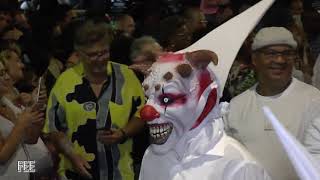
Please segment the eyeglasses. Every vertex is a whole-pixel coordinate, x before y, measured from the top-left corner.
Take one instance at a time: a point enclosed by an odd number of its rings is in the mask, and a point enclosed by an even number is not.
[[[276,57],[280,56],[287,59],[291,60],[296,58],[297,54],[297,52],[293,50],[288,50],[279,52],[279,51],[270,50],[266,50],[264,51],[260,51],[260,53],[262,53],[266,58],[271,59],[278,58]]]
[[[108,58],[109,56],[109,49],[105,49],[100,51],[87,53],[83,51],[80,52],[83,54],[91,61],[99,60]]]
[[[209,23],[208,22],[207,20],[200,20],[200,23],[205,24]]]

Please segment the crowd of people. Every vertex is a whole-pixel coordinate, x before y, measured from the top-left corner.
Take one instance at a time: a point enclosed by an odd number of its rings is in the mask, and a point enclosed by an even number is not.
[[[4,2],[0,7],[0,179],[48,179],[52,180],[65,179],[113,179],[117,180],[138,179],[144,153],[150,143],[147,125],[140,118],[140,111],[148,98],[143,94],[146,88],[141,85],[147,72],[140,70],[156,61],[157,57],[165,52],[175,52],[186,48],[223,23],[254,5],[258,1],[216,0],[215,4],[216,10],[207,12],[200,3],[191,3],[185,6],[182,11],[165,17],[160,12],[148,10],[144,16],[138,18],[133,14],[123,14],[109,15],[88,11],[84,14],[65,4],[52,3],[49,7],[44,6],[32,11],[21,10],[19,2]],[[291,0],[286,3],[279,1],[269,10],[257,27],[248,37],[242,46],[229,73],[229,76],[220,101],[230,102],[229,114],[224,118],[226,132],[243,144],[264,167],[272,179],[291,180],[298,178],[276,137],[271,125],[265,120],[260,107],[267,105],[273,110],[285,126],[308,150],[319,161],[320,147],[320,70],[319,25],[315,19],[320,18],[320,14],[302,0]],[[17,161],[32,160],[36,161],[36,173],[17,173]]]

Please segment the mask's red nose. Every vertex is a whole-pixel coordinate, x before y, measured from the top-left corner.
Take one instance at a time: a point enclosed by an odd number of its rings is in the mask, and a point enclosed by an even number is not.
[[[149,105],[145,105],[140,112],[141,119],[144,121],[154,121],[152,120],[156,119],[160,117],[159,111],[158,113],[157,111],[154,107]]]

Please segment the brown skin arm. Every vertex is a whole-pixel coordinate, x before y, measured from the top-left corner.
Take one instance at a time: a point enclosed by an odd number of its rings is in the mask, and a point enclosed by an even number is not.
[[[66,136],[63,132],[55,131],[48,134],[48,140],[53,143],[55,147],[58,152],[63,154],[67,157],[68,157],[72,156],[73,150],[72,143],[68,140]]]
[[[0,164],[4,164],[10,159],[17,149],[18,146],[22,140],[22,139],[24,132],[24,127],[20,126],[15,126],[12,130],[9,136],[5,139],[0,132]]]
[[[64,154],[67,158],[72,159],[72,158],[75,153],[73,150],[72,144],[67,138],[65,134],[61,132],[51,132],[49,135],[49,140],[54,143],[55,147],[56,147],[58,152]],[[134,118],[136,117],[132,118],[122,130],[124,131],[127,137],[131,137],[138,133],[140,131],[141,131],[144,126],[145,122],[144,122],[138,118]],[[119,138],[123,138],[123,134],[120,130],[116,130],[116,132],[120,131],[121,136],[119,136]]]
[[[92,178],[91,174],[86,170],[91,168],[87,161],[79,155],[75,153],[73,149],[72,144],[68,139],[64,133],[56,131],[57,132],[53,132],[49,133],[48,138],[54,145],[59,153],[61,153],[65,155],[72,163],[75,170],[81,175],[85,177]],[[139,119],[139,118],[133,117],[127,124],[123,129],[122,127],[122,131],[118,129],[109,131],[98,132],[98,136],[100,141],[105,144],[113,144],[118,143],[125,137],[123,136],[131,137],[138,133],[140,131],[141,131],[144,126],[145,122]]]
[[[127,124],[124,128],[122,128],[124,132],[125,132],[128,137],[131,137],[135,135],[140,132],[143,128],[145,124],[145,121],[143,121],[139,118],[135,117],[133,117]]]
[[[82,157],[75,152],[74,152],[71,141],[68,139],[66,135],[62,132],[55,131],[48,134],[48,140],[52,142],[59,153],[61,153],[67,157],[71,162],[75,171],[81,175],[81,176],[86,177],[90,179],[92,179],[92,175],[89,173],[87,169],[90,169],[91,167],[87,161]]]
[[[126,125],[126,126],[120,129],[102,130],[98,131],[98,139],[101,143],[106,144],[116,144],[121,142],[124,138],[128,138],[133,136],[138,133],[142,130],[145,124],[145,122],[136,117],[133,117]]]

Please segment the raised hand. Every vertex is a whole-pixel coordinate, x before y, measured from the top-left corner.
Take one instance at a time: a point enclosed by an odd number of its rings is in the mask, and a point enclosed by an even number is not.
[[[30,126],[33,123],[37,122],[44,121],[44,113],[38,111],[34,111],[28,108],[29,109],[27,109],[20,114],[19,114],[18,118],[17,125],[20,125],[26,128]]]
[[[46,85],[42,85],[40,90],[39,92],[38,88],[34,89],[33,93],[32,94],[34,101],[33,106],[37,106],[42,111],[44,111],[45,110],[48,99],[47,94],[47,90],[45,86]]]

